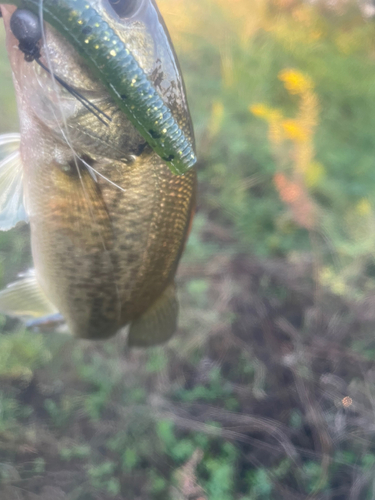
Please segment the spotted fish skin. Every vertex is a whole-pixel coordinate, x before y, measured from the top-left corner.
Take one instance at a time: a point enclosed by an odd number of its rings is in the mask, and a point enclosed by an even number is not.
[[[7,48],[12,66],[19,110],[21,135],[21,154],[26,207],[31,229],[31,241],[37,281],[44,293],[65,319],[71,332],[77,337],[95,339],[110,337],[126,324],[137,324],[137,334],[143,340],[132,339],[132,345],[148,345],[166,340],[175,328],[177,305],[174,295],[174,276],[185,243],[195,204],[196,176],[194,169],[181,176],[174,175],[157,154],[152,151],[100,82],[92,76],[90,69],[64,38],[46,24],[46,42],[42,49],[42,60],[56,74],[93,102],[112,119],[107,127],[53,81],[37,64],[25,61],[9,28],[9,21],[14,6],[1,6],[7,34]],[[193,130],[179,67],[165,27],[153,1],[141,0],[142,6],[134,17],[123,20],[115,19],[102,3],[93,0],[95,7],[123,40],[131,46],[132,52],[170,110],[186,136],[194,144]],[[149,321],[151,317],[168,326],[166,331]]]

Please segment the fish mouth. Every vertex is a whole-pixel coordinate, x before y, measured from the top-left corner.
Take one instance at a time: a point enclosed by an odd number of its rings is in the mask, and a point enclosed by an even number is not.
[[[180,124],[178,118],[170,105],[158,91],[149,75],[148,61],[153,61],[158,50],[163,50],[164,58],[169,59],[168,73],[176,73],[180,96],[184,94],[184,87],[165,26],[161,24],[160,17],[155,4],[149,0],[133,0],[137,8],[132,13],[134,17],[122,19],[116,3],[121,4],[121,0],[103,0],[99,2],[94,0],[90,3],[68,0],[57,2],[45,0],[43,4],[43,15],[38,0],[24,0],[22,6],[40,16],[55,28],[72,46],[83,59],[94,75],[106,88],[115,103],[149,145],[167,164],[174,174],[183,174],[194,165],[196,160],[192,130],[190,125],[186,126],[186,119]],[[152,55],[145,44],[147,35],[153,46]],[[144,24],[143,34],[138,30],[141,19]],[[132,37],[138,44],[134,48]],[[19,0],[13,0],[17,5]],[[115,11],[116,18],[111,11]],[[159,69],[158,74],[163,74]],[[19,46],[22,51],[21,42]]]

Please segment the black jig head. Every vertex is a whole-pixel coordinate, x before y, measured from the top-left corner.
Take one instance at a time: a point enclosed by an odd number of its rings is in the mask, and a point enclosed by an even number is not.
[[[10,26],[12,32],[19,42],[19,49],[24,53],[26,61],[30,62],[40,58],[40,41],[42,37],[42,30],[39,17],[32,12],[26,9],[18,9],[11,15]]]

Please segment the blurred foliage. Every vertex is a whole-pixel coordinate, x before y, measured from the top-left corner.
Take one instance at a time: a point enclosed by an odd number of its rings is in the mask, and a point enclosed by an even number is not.
[[[200,150],[201,166],[201,181],[206,189],[204,201],[208,209],[235,231],[244,248],[262,256],[285,255],[313,248],[327,266],[321,269],[321,282],[337,292],[357,295],[373,286],[374,213],[373,206],[375,183],[373,164],[374,150],[373,131],[375,92],[372,82],[375,72],[373,57],[375,24],[370,20],[365,20],[354,2],[318,3],[313,5],[297,0],[259,0],[254,2],[217,0],[190,0],[187,7],[183,0],[161,3],[173,38],[177,40],[185,71]],[[267,120],[266,127],[259,122],[259,115]]]
[[[0,27],[0,66],[1,84],[0,107],[0,133],[14,132],[17,131],[16,105],[12,78],[5,50],[5,35],[3,26]]]
[[[15,320],[1,317],[0,358],[0,488],[4,499],[50,498],[49,487],[59,488],[73,500],[141,499],[260,500],[317,498],[338,500],[374,498],[375,435],[373,426],[375,355],[373,299],[375,272],[374,251],[375,131],[375,23],[363,17],[355,1],[313,2],[283,0],[158,0],[183,67],[198,142],[200,190],[199,209],[179,274],[181,306],[180,333],[168,345],[146,351],[127,351],[122,335],[106,343],[90,344],[56,334],[43,335],[24,331]],[[27,226],[0,235],[0,281],[3,286],[31,265]],[[4,35],[0,30],[0,132],[15,131],[17,122],[10,70],[5,56]]]

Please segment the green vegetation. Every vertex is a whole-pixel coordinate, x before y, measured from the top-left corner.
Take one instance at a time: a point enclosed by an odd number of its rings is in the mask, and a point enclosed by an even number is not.
[[[375,214],[375,141],[372,134],[375,129],[375,21],[362,17],[355,3],[341,2],[331,8],[298,0],[173,0],[159,0],[183,67],[198,141],[200,191],[196,219],[178,274],[181,311],[179,333],[164,347],[128,351],[124,335],[102,343],[79,342],[63,334],[27,332],[13,319],[0,317],[0,497],[9,500],[59,497],[74,500],[266,500],[318,498],[323,500],[374,499],[375,437],[374,429],[375,317]],[[22,227],[0,235],[0,282],[3,286],[31,265],[28,228]],[[16,122],[10,72],[0,31],[0,131],[14,131]]]

